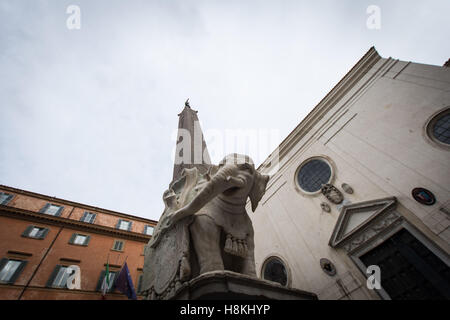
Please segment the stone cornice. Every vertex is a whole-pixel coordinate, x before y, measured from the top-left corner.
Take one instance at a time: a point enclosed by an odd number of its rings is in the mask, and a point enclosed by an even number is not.
[[[105,209],[80,203],[75,202],[68,200],[62,199],[41,194],[4,185],[0,185],[0,191],[3,190],[12,192],[23,195],[41,199],[50,202],[56,202],[64,204],[70,206],[78,208],[86,209],[87,211],[91,211],[108,214],[133,220],[155,225],[157,224],[157,221],[136,216],[115,211]]]
[[[146,243],[151,239],[150,235],[121,230],[96,224],[92,224],[72,219],[54,216],[35,212],[13,207],[2,205],[0,205],[0,216],[4,216],[16,219],[25,220],[42,224],[64,227],[85,232],[101,234],[119,238],[127,239]]]

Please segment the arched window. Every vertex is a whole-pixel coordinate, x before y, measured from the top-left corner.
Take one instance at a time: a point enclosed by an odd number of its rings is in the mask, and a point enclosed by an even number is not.
[[[276,282],[284,286],[288,285],[288,273],[285,265],[282,260],[276,257],[270,257],[264,262],[262,272],[263,279]]]

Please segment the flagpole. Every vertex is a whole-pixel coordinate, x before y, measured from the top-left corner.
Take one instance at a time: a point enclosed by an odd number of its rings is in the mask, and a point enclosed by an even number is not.
[[[128,255],[127,255],[123,263],[121,268],[123,268],[126,262]]]

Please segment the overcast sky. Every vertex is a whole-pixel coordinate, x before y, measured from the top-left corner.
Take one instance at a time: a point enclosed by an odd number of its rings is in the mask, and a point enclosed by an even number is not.
[[[450,1],[278,1],[192,1],[186,0],[132,1],[74,1],[0,0],[0,184],[157,220],[163,211],[162,194],[171,181],[178,114],[187,98],[198,113],[207,143],[213,134],[242,130],[269,131],[279,136],[274,140],[260,138],[265,146],[259,155],[251,155],[258,165],[373,45],[382,56],[440,66],[450,57],[449,24]],[[68,29],[66,8],[75,4],[81,9],[81,29]],[[380,29],[368,29],[368,5],[377,5],[381,11]],[[228,152],[246,150],[222,150],[210,147],[211,158],[215,164]]]

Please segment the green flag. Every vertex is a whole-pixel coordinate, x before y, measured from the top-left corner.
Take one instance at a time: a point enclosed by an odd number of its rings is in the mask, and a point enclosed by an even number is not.
[[[102,293],[103,297],[105,296],[110,286],[110,280],[109,265],[109,261],[107,261],[105,275],[103,281],[102,290],[103,288]]]

